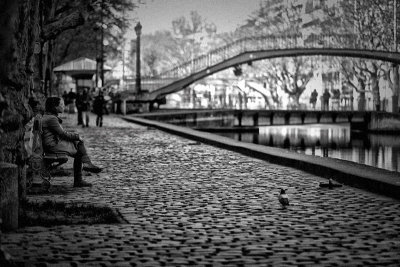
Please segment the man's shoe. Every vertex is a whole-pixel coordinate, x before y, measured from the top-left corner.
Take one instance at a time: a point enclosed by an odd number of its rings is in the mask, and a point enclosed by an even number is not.
[[[92,185],[93,184],[83,181],[78,182],[74,183],[74,187],[91,187]]]
[[[83,166],[83,170],[94,173],[98,173],[102,171],[102,168],[98,167],[91,163],[84,163]]]

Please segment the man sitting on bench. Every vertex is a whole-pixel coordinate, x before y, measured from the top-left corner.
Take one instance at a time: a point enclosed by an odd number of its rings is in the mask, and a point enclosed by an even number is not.
[[[56,153],[64,153],[74,158],[74,187],[87,187],[93,185],[82,180],[82,165],[84,170],[95,173],[99,173],[103,170],[99,167],[95,166],[91,161],[87,153],[83,140],[78,133],[70,132],[64,130],[61,125],[62,121],[58,116],[58,114],[63,112],[65,107],[63,99],[58,97],[50,97],[46,99],[45,106],[45,113],[42,119],[42,131],[43,147],[45,152]]]

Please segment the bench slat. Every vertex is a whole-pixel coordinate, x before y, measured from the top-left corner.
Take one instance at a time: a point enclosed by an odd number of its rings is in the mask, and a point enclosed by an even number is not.
[[[68,156],[64,153],[44,153],[43,160],[49,162],[55,162],[64,163],[68,161]]]

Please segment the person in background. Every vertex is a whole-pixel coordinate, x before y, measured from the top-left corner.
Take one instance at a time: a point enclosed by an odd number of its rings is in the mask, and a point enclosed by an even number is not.
[[[69,113],[73,114],[74,112],[75,114],[75,106],[74,104],[76,99],[76,95],[72,88],[70,88],[70,92],[67,94],[67,98],[68,102],[65,102],[65,105],[68,105],[68,109]]]
[[[78,91],[77,96],[76,94],[76,99],[75,103],[77,110],[77,125],[83,125],[82,112],[83,104],[84,106],[83,100],[83,96],[81,92],[82,91]]]
[[[67,91],[64,91],[63,95],[62,96],[64,102],[67,107],[69,103],[69,99]]]
[[[78,133],[65,131],[62,126],[62,121],[59,117],[59,114],[62,113],[65,107],[63,99],[58,97],[50,97],[46,99],[45,106],[45,113],[42,119],[42,128],[43,132],[42,134],[44,151],[55,153],[64,153],[74,158],[73,169],[74,167],[74,187],[84,187],[93,186],[89,183],[82,180],[82,169],[91,172],[98,173],[103,170],[99,167],[94,165],[91,161],[89,157],[83,140]]]
[[[91,100],[92,100],[90,92],[85,88],[82,94],[82,113],[83,123],[83,127],[89,127],[89,113],[91,109]]]
[[[311,94],[310,101],[311,104],[313,109],[315,110],[315,108],[317,100],[318,94],[315,88],[314,90]]]
[[[97,115],[96,120],[96,126],[102,127],[103,123],[103,117],[105,109],[105,104],[106,102],[104,98],[103,92],[104,91],[100,90],[93,103],[93,110],[96,115]]]
[[[323,110],[329,110],[329,100],[331,96],[328,90],[329,89],[325,89],[325,90],[322,96],[323,102]]]
[[[104,113],[105,115],[109,115],[110,111],[109,109],[109,105],[112,100],[109,94],[106,90],[103,90],[104,102],[105,100],[104,107]]]

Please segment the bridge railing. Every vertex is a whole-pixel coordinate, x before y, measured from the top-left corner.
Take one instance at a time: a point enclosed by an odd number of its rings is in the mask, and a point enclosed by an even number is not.
[[[160,88],[167,84],[169,84],[179,79],[178,77],[169,77],[159,78],[147,77],[143,77],[141,81],[141,85],[142,89],[151,92]]]
[[[357,41],[353,34],[341,35],[334,35],[330,34],[324,35],[311,35],[306,38],[300,34],[298,35],[278,35],[280,36],[271,35],[251,37],[247,37],[233,42],[222,47],[215,49],[204,55],[200,56],[160,74],[162,78],[169,78],[173,77],[178,78],[184,77],[222,62],[230,58],[245,52],[265,50],[293,49],[298,48],[345,48],[352,49],[356,48]]]
[[[299,34],[297,35],[269,35],[249,37],[242,38],[226,45],[213,50],[208,53],[195,58],[160,74],[156,82],[152,82],[153,78],[142,79],[144,86],[150,92],[161,88],[179,79],[189,76],[194,73],[204,70],[210,67],[223,62],[228,59],[246,52],[258,51],[291,49],[312,48],[343,48],[350,49],[361,48],[359,41],[354,34],[319,34],[321,35],[311,34],[305,38],[304,35]]]

